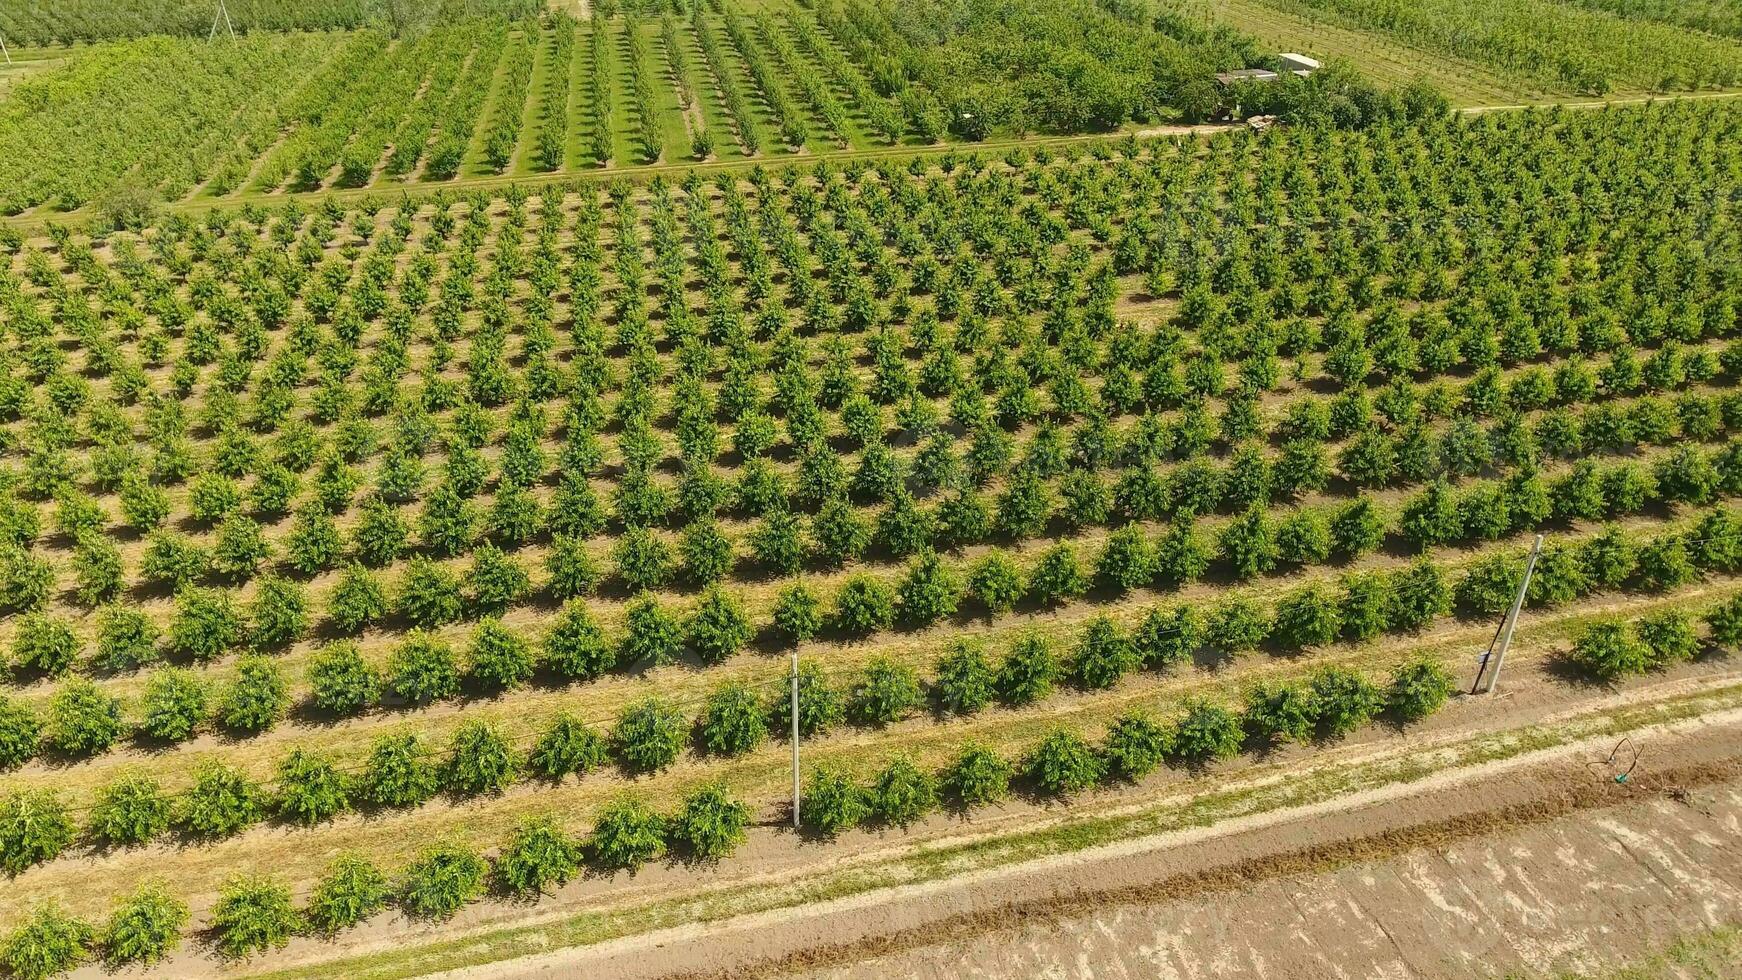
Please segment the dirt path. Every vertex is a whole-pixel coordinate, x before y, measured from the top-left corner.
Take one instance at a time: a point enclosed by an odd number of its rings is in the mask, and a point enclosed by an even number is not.
[[[794,911],[748,916],[711,927],[679,928],[603,945],[450,974],[492,980],[568,975],[734,977],[804,972],[825,976],[1199,976],[1226,970],[1257,976],[1464,976],[1570,968],[1647,953],[1684,930],[1728,924],[1742,907],[1742,712],[1642,736],[1648,750],[1628,784],[1615,784],[1596,762],[1608,754],[1607,736],[1535,756],[1524,764],[1489,766],[1282,813],[1237,820],[909,888],[888,889]]]

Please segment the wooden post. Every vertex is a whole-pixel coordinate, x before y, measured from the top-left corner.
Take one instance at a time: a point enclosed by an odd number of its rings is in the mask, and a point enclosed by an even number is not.
[[[795,649],[792,655],[791,688],[791,717],[792,763],[792,823],[795,830],[800,828],[800,758],[799,691],[799,655]]]

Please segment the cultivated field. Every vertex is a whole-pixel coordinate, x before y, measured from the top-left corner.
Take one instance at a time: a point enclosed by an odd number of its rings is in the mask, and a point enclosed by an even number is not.
[[[0,82],[0,976],[151,965],[167,975],[408,976],[471,965],[511,976],[545,967],[649,974],[1000,973],[1150,962],[1152,942],[1213,903],[1230,917],[1267,893],[1169,886],[1032,914],[1039,894],[1106,875],[1057,870],[1120,846],[1220,875],[1216,848],[1161,849],[1157,835],[1215,837],[1250,819],[1320,879],[1313,901],[1376,902],[1367,877],[1420,867],[1424,848],[1479,861],[1481,823],[1557,837],[1625,889],[1592,822],[1687,804],[1676,793],[1734,794],[1742,642],[1742,104],[1711,73],[1671,87],[1701,96],[1605,107],[1456,111],[1632,93],[1679,36],[1718,70],[1736,42],[1636,5],[1554,4],[1571,17],[1644,25],[1623,57],[1599,44],[1586,75],[1552,80],[1502,56],[1517,49],[1421,33],[1360,3],[1239,0],[1159,16],[1055,0],[965,11],[926,2],[433,9],[399,25],[384,8],[309,0],[209,43],[166,9],[73,6],[30,22],[46,39],[98,39],[20,53],[21,83]],[[1471,956],[1485,970],[1617,969],[1686,935],[1718,951],[1734,922],[1716,911],[1671,930],[1675,891],[1638,898],[1653,926],[1615,956]],[[1371,849],[1312,811],[1429,793],[1398,812],[1397,837]],[[1295,50],[1348,57],[1309,78],[1224,88],[1214,72]],[[1643,796],[1586,763],[1625,734],[1654,747]],[[1499,694],[1464,694],[1531,572]],[[1298,969],[1388,970],[1409,942],[1341,962],[1328,938],[1289,951]],[[900,907],[882,888],[979,889],[977,926],[952,919],[953,898]],[[1478,932],[1515,937],[1502,887],[1473,896]],[[1487,815],[1436,825],[1443,784],[1469,785]],[[1026,922],[1125,937],[1037,946]],[[1191,934],[1167,961],[1183,971],[1229,938]],[[1397,901],[1416,910],[1448,888],[1444,862]],[[1492,38],[1535,44],[1510,15],[1469,16]],[[1556,918],[1539,940],[1584,949],[1596,934]],[[1549,772],[1514,800],[1504,773]]]

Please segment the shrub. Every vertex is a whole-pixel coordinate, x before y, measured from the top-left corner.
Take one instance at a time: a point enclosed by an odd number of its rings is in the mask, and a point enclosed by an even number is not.
[[[1411,631],[1420,629],[1451,610],[1451,593],[1438,566],[1429,561],[1420,560],[1407,569],[1390,576],[1391,600],[1389,604],[1389,617],[1391,629]]]
[[[142,773],[133,772],[121,776],[100,789],[87,826],[87,832],[94,838],[109,846],[126,846],[146,843],[165,832],[171,823],[172,805],[156,780]]]
[[[867,664],[865,676],[854,688],[851,697],[851,712],[855,719],[865,724],[884,725],[903,719],[923,704],[923,696],[918,679],[913,670],[884,657],[875,657]]]
[[[987,705],[993,697],[993,674],[979,645],[959,638],[947,654],[938,661],[936,691],[939,705],[945,712],[961,715],[972,715]]]
[[[1340,629],[1337,604],[1321,585],[1314,584],[1300,587],[1286,594],[1277,604],[1272,632],[1274,639],[1286,649],[1298,650],[1331,644],[1337,637]]]
[[[74,839],[74,827],[64,805],[55,794],[46,790],[13,792],[0,802],[0,870],[14,876],[36,864],[56,857]]]
[[[680,710],[655,697],[647,697],[633,703],[622,712],[611,735],[613,749],[617,757],[630,769],[643,772],[659,771],[675,761],[687,743],[688,734],[686,721]]]
[[[1640,587],[1650,592],[1665,592],[1700,579],[1699,570],[1694,566],[1680,535],[1666,535],[1644,545],[1637,553],[1635,577]]]
[[[1087,689],[1104,689],[1113,686],[1127,673],[1136,668],[1138,661],[1136,649],[1130,638],[1120,628],[1103,614],[1092,619],[1085,629],[1072,660],[1071,673],[1077,684]]]
[[[960,806],[966,808],[989,804],[1003,799],[1007,794],[1013,767],[993,751],[979,743],[969,742],[945,771],[942,789]]]
[[[493,544],[487,543],[476,549],[467,578],[472,609],[485,615],[498,615],[525,596],[531,589],[530,575],[522,565]]]
[[[1043,553],[1029,576],[1028,593],[1032,600],[1043,605],[1055,605],[1079,596],[1086,591],[1087,583],[1074,551],[1069,544],[1061,542]]]
[[[308,827],[325,821],[350,807],[350,781],[331,761],[298,748],[279,763],[276,776],[278,788],[276,810],[281,817]]]
[[[1495,615],[1509,609],[1516,595],[1518,585],[1523,573],[1523,566],[1514,555],[1494,554],[1484,558],[1467,572],[1454,589],[1454,601],[1463,610],[1480,615]]]
[[[439,788],[440,777],[426,747],[415,733],[401,733],[381,736],[374,743],[359,784],[359,797],[374,806],[394,808],[415,806],[433,797]]]
[[[73,665],[80,648],[79,640],[65,621],[39,613],[33,613],[24,617],[19,623],[13,642],[13,666],[15,670],[59,678]]]
[[[1275,567],[1277,556],[1274,532],[1261,505],[1254,504],[1241,516],[1226,526],[1219,539],[1220,558],[1227,563],[1237,579],[1248,580],[1270,571]]]
[[[424,705],[456,696],[460,689],[460,674],[453,651],[445,642],[421,631],[414,631],[392,651],[387,666],[390,688],[396,696],[414,705]]]
[[[1143,587],[1154,577],[1156,569],[1154,551],[1140,528],[1135,525],[1127,525],[1110,534],[1096,562],[1095,571],[1096,581],[1109,588],[1122,592]]]
[[[238,662],[237,675],[218,705],[218,716],[225,727],[236,732],[256,733],[270,729],[287,712],[291,699],[287,682],[277,664],[264,657],[251,654]]]
[[[528,769],[548,779],[559,779],[567,775],[584,773],[603,764],[608,754],[604,738],[573,716],[565,712],[559,715],[538,739],[528,759]]]
[[[400,907],[410,917],[436,921],[449,919],[462,907],[483,894],[488,867],[484,859],[471,849],[453,844],[437,844],[427,850],[405,870],[397,889]]]
[[[613,668],[616,663],[616,649],[608,643],[602,631],[581,600],[570,600],[564,606],[544,641],[545,663],[562,678],[574,680],[594,678]]]
[[[63,683],[50,702],[45,742],[55,750],[68,755],[82,757],[98,754],[110,748],[123,733],[119,700],[102,692],[93,682],[84,678],[74,678]]]
[[[160,883],[152,882],[142,886],[119,904],[108,919],[99,940],[106,963],[112,968],[127,966],[152,966],[179,948],[182,932],[190,918],[187,904],[169,893]]]
[[[28,918],[7,935],[0,947],[0,964],[5,966],[8,976],[24,980],[44,980],[73,970],[88,958],[95,931],[88,923],[69,914],[53,902],[33,907]]]
[[[1303,742],[1311,737],[1317,721],[1317,707],[1310,689],[1296,684],[1267,683],[1255,686],[1246,692],[1243,719],[1246,731],[1253,737],[1266,743],[1292,741]]]
[[[1241,597],[1233,597],[1224,600],[1213,609],[1207,623],[1205,639],[1210,646],[1224,656],[1230,656],[1256,649],[1270,635],[1271,623],[1262,610],[1251,600]]]
[[[824,763],[814,768],[807,778],[800,802],[800,824],[828,836],[833,836],[860,824],[869,815],[869,803],[866,791],[844,770],[831,763]]]
[[[895,596],[885,583],[865,575],[856,575],[843,584],[835,598],[831,622],[836,629],[849,635],[861,636],[889,628],[893,622],[895,609]]]
[[[553,820],[547,817],[530,820],[522,824],[496,861],[496,875],[509,892],[520,895],[541,894],[552,886],[564,884],[578,872],[582,856],[581,848],[558,828]]]
[[[1609,619],[1592,623],[1584,628],[1576,638],[1570,654],[1572,661],[1587,672],[1603,680],[1612,681],[1625,676],[1645,673],[1651,667],[1651,651],[1639,639],[1630,625],[1622,621]]]
[[[119,604],[112,604],[104,609],[98,620],[98,636],[95,662],[101,669],[112,671],[132,670],[155,661],[158,657],[156,646],[159,635],[158,629],[144,613],[135,607]]]
[[[618,656],[619,660],[628,665],[647,664],[660,665],[672,663],[682,650],[682,628],[674,615],[664,609],[651,594],[644,594],[631,603],[627,612],[626,631],[622,640]]]
[[[1171,741],[1173,755],[1190,765],[1201,765],[1217,759],[1230,758],[1238,753],[1243,740],[1240,720],[1228,708],[1202,701],[1188,701],[1186,713],[1175,725]]]
[[[334,860],[318,883],[309,901],[305,915],[311,929],[320,934],[330,936],[359,923],[385,908],[392,892],[385,875],[368,859],[355,854],[345,854]]]
[[[345,633],[355,633],[386,616],[389,610],[386,594],[377,576],[355,563],[350,563],[343,571],[327,603],[328,617],[336,628]]]
[[[590,594],[599,584],[601,574],[583,539],[575,536],[558,534],[553,537],[546,561],[547,587],[554,597],[565,600]]]
[[[505,626],[497,619],[491,618],[484,621],[475,629],[467,656],[466,676],[486,690],[493,691],[511,690],[522,685],[533,674],[534,662],[529,645],[518,633]]]
[[[636,591],[657,588],[671,577],[673,560],[670,546],[664,539],[645,527],[634,526],[627,529],[612,551],[612,559],[619,579],[629,588]]]
[[[428,629],[459,620],[463,611],[460,583],[456,575],[445,567],[423,556],[416,556],[407,564],[395,605],[398,611],[416,627]]]
[[[1711,632],[1712,642],[1721,646],[1734,648],[1742,645],[1742,594],[1737,594],[1711,608],[1704,618]],[[5,721],[6,713],[4,702],[0,702],[0,769],[5,768],[7,755],[6,750]]]
[[[900,587],[897,601],[901,619],[908,627],[919,627],[935,623],[954,614],[959,602],[961,587],[956,575],[944,566],[936,554],[929,551],[916,558],[910,566]]]
[[[474,720],[462,724],[453,737],[443,776],[443,784],[454,792],[466,795],[498,794],[502,792],[516,780],[522,763],[512,745],[500,730],[487,723]]]
[[[711,785],[695,790],[686,796],[676,816],[668,824],[668,835],[672,843],[683,850],[693,861],[716,861],[727,856],[743,842],[751,811],[747,805],[732,798],[723,785]]]
[[[1034,703],[1049,696],[1059,673],[1059,666],[1047,640],[1037,633],[1029,633],[1018,639],[999,667],[996,684],[1000,696],[1005,702],[1017,706]]]
[[[886,825],[907,827],[937,807],[938,795],[936,781],[906,757],[898,757],[882,770],[873,783],[869,795],[870,812],[877,821]]]
[[[794,584],[782,590],[778,597],[773,614],[773,623],[776,631],[790,644],[798,644],[815,637],[822,624],[819,600],[812,591],[802,584]]]
[[[39,750],[41,737],[41,723],[34,712],[27,706],[0,695],[0,772],[19,766],[33,758]]]
[[[1203,629],[1194,608],[1182,605],[1169,609],[1157,607],[1150,610],[1134,635],[1133,642],[1140,664],[1152,668],[1164,668],[1190,659],[1202,643]]]
[[[1453,680],[1440,661],[1427,658],[1420,658],[1400,666],[1394,673],[1386,699],[1386,709],[1400,721],[1413,722],[1432,714],[1444,704],[1454,689]]]
[[[1020,570],[1003,550],[994,550],[978,561],[971,570],[968,585],[968,592],[990,615],[1011,611],[1027,590]]]
[[[200,676],[192,671],[179,668],[159,668],[146,682],[142,700],[143,718],[140,730],[146,737],[163,742],[179,742],[191,737],[207,713],[207,692]]]
[[[356,644],[349,641],[337,641],[324,646],[312,657],[309,672],[313,703],[319,710],[342,716],[356,714],[374,702],[380,695],[381,681],[377,671],[364,661]]]
[[[1039,791],[1050,796],[1065,797],[1092,787],[1105,776],[1105,763],[1089,744],[1076,732],[1061,728],[1053,731],[1026,757],[1023,768],[1026,775]]]
[[[1313,511],[1299,511],[1284,519],[1277,528],[1276,537],[1277,556],[1280,561],[1301,565],[1311,565],[1325,562],[1332,553],[1333,541],[1329,524],[1321,514]]]
[[[302,585],[270,574],[261,578],[257,585],[257,592],[250,611],[250,638],[256,646],[267,649],[278,649],[289,645],[301,638],[307,627],[307,599]]]
[[[262,796],[260,788],[237,770],[214,761],[208,761],[200,765],[196,772],[194,785],[183,793],[176,801],[174,823],[185,833],[191,836],[213,839],[227,837],[257,822],[261,818]]]
[[[749,642],[752,632],[749,619],[740,600],[717,589],[709,589],[685,625],[686,642],[706,664],[717,663],[736,652]]]
[[[1112,774],[1124,779],[1135,781],[1147,775],[1160,765],[1170,747],[1168,730],[1140,712],[1130,712],[1116,719],[1110,728],[1102,751],[1107,767]]]
[[[1332,516],[1330,528],[1333,554],[1345,558],[1351,558],[1376,550],[1384,540],[1385,522],[1370,498],[1362,495],[1339,508]]]
[[[666,828],[664,819],[638,800],[631,798],[621,798],[606,805],[600,815],[587,844],[588,851],[600,867],[609,870],[635,870],[645,863],[664,855],[666,848]]]
[[[1384,705],[1384,695],[1378,688],[1360,674],[1348,669],[1331,667],[1320,670],[1312,678],[1311,687],[1320,734],[1333,738],[1345,736],[1371,719]]]
[[[823,733],[841,721],[845,715],[844,701],[840,693],[829,685],[821,669],[816,663],[806,660],[799,664],[798,718],[800,737],[806,737]],[[791,696],[789,688],[777,691],[773,697],[770,714],[773,730],[780,733],[790,733],[792,725]]]
[[[762,710],[753,691],[739,683],[729,683],[713,692],[708,699],[699,723],[702,743],[706,750],[717,755],[736,756],[754,750],[767,738],[767,729]]]
[[[211,661],[239,644],[242,638],[242,622],[228,594],[218,590],[189,587],[177,591],[175,599],[175,612],[169,628],[169,645],[172,651],[196,661]]]
[[[1691,619],[1688,614],[1679,610],[1670,609],[1643,617],[1634,625],[1640,640],[1650,652],[1653,666],[1660,668],[1677,662],[1691,659],[1698,653],[1700,644]]]
[[[1360,642],[1379,636],[1391,627],[1391,597],[1389,583],[1379,573],[1353,573],[1343,577],[1341,584],[1343,594],[1338,604],[1341,633],[1344,639]]]
[[[208,923],[216,947],[227,959],[242,959],[256,952],[283,947],[302,926],[301,918],[294,909],[289,888],[273,879],[264,877],[235,877],[225,884]]]

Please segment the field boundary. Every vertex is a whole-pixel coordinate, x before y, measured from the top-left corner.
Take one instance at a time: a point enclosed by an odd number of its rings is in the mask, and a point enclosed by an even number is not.
[[[1626,702],[1518,728],[1485,732],[1426,751],[1397,747],[1382,755],[1300,769],[1285,780],[1267,772],[1220,786],[1092,812],[1078,812],[1036,827],[935,841],[864,865],[835,869],[775,886],[758,880],[661,900],[628,909],[591,908],[517,920],[517,924],[415,947],[402,942],[380,950],[249,975],[279,979],[332,975],[336,969],[351,977],[387,979],[451,970],[456,977],[476,976],[464,970],[515,959],[528,966],[569,956],[580,946],[604,951],[672,941],[701,929],[766,927],[803,905],[809,915],[824,909],[876,905],[1033,866],[1038,862],[1074,863],[1113,853],[1227,833],[1341,807],[1388,800],[1607,747],[1620,734],[1671,734],[1742,722],[1742,685],[1725,678],[1644,703]]]

